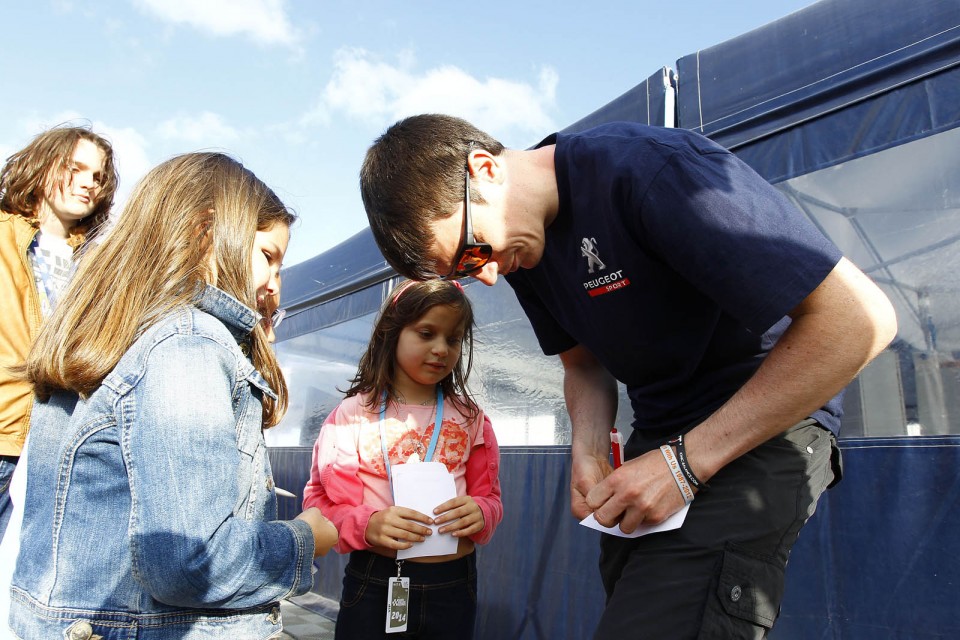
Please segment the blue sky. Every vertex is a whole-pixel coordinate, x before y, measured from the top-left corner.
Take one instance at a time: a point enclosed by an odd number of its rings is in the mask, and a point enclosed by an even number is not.
[[[175,154],[203,149],[227,150],[268,183],[302,218],[295,228],[285,264],[295,264],[339,243],[367,226],[357,187],[357,171],[367,146],[388,126],[403,116],[424,112],[443,112],[465,117],[512,147],[527,147],[609,102],[663,66],[675,67],[675,60],[811,5],[811,0],[688,0],[678,3],[619,0],[588,2],[581,0],[492,0],[477,4],[432,0],[297,0],[107,0],[96,2],[33,0],[3,3],[0,9],[0,60],[4,60],[0,106],[0,157],[5,158],[43,129],[67,121],[90,123],[115,144],[121,175],[120,203],[148,168]]]

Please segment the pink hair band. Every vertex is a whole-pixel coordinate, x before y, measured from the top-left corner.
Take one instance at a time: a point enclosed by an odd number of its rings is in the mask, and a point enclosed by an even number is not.
[[[403,293],[410,287],[419,281],[411,280],[407,280],[396,289],[391,304],[394,307]],[[460,282],[456,280],[451,280],[450,283],[454,286],[462,293],[464,292],[464,288]]]

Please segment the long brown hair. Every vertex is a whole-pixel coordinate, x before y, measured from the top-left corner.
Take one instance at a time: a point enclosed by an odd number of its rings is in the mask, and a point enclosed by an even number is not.
[[[255,232],[272,228],[276,224],[290,225],[296,217],[263,182],[237,161],[221,153],[193,153],[174,157],[151,170],[136,187],[115,227],[106,238],[87,255],[59,305],[40,334],[26,362],[26,373],[41,398],[58,389],[88,395],[94,391],[142,332],[179,306],[190,304],[206,281],[256,309],[256,293],[252,284],[251,261]],[[264,331],[258,322],[251,336],[251,355],[253,363],[278,395],[277,403],[264,396],[264,425],[275,426],[287,408],[287,387]]]
[[[458,283],[436,279],[421,282],[409,281],[397,287],[383,305],[375,324],[368,346],[360,360],[357,373],[345,393],[347,397],[363,393],[368,395],[366,402],[370,409],[378,407],[385,392],[391,399],[395,396],[392,382],[395,376],[396,352],[400,335],[404,327],[414,323],[435,306],[449,306],[460,312],[463,331],[462,347],[460,357],[450,373],[440,383],[445,398],[449,398],[469,419],[473,419],[480,411],[467,388],[467,381],[472,368],[474,315],[471,303]]]
[[[92,212],[70,229],[70,245],[76,247],[93,238],[103,227],[109,216],[119,182],[112,146],[106,139],[81,126],[58,126],[38,134],[26,147],[8,157],[0,173],[0,210],[26,217],[35,225],[40,224],[37,215],[41,202],[49,190],[64,190],[64,173],[73,161],[73,155],[80,140],[87,140],[97,146],[104,154],[104,166],[101,178],[101,186]]]

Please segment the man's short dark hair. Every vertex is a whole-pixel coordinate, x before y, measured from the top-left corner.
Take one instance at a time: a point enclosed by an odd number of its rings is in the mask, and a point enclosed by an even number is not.
[[[374,237],[387,262],[406,278],[421,280],[436,276],[434,261],[426,258],[435,239],[429,227],[430,222],[448,217],[455,206],[463,200],[463,186],[467,155],[472,149],[483,149],[497,156],[505,149],[501,143],[463,119],[439,114],[424,114],[401,119],[377,139],[367,152],[360,173],[360,186],[362,199]],[[472,193],[471,202],[483,203],[478,193]]]

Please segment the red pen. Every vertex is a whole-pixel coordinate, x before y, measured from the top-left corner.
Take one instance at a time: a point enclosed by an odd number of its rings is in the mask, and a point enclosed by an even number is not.
[[[611,445],[613,457],[613,465],[614,469],[619,468],[623,461],[623,439],[622,434],[619,433],[615,427],[611,430],[610,435]]]

